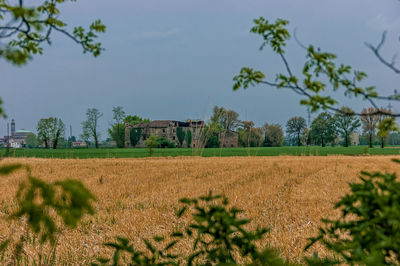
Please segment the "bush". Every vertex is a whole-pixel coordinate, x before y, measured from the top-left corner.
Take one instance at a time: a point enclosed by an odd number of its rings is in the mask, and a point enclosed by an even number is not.
[[[149,154],[150,158],[152,156],[154,151],[153,150],[153,149],[158,147],[159,143],[158,141],[158,137],[156,135],[152,134],[151,134],[149,138],[145,141],[145,144],[149,151]]]
[[[167,138],[163,137],[158,139],[158,147],[161,148],[174,148],[176,147],[175,143],[169,141]]]
[[[206,148],[216,148],[220,147],[220,139],[219,141],[218,136],[214,135],[212,136],[211,136],[208,140],[206,144]]]

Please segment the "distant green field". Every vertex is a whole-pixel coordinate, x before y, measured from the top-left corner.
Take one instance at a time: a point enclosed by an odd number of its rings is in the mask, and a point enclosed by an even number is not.
[[[158,157],[194,156],[213,157],[246,156],[277,156],[281,155],[304,156],[351,155],[362,155],[366,154],[373,155],[400,155],[400,147],[388,147],[383,149],[378,147],[374,148],[369,148],[366,146],[342,147],[323,147],[311,146],[309,147],[272,147],[250,148],[212,148],[200,150],[195,150],[184,148],[162,149],[155,149],[153,156]],[[10,149],[10,157],[27,157],[50,158],[78,158],[82,159],[89,158],[137,158],[148,157],[149,153],[147,149],[139,148],[122,149],[112,148],[103,148],[97,149],[92,148],[88,149],[25,149]],[[0,150],[3,156],[5,153],[5,149]]]

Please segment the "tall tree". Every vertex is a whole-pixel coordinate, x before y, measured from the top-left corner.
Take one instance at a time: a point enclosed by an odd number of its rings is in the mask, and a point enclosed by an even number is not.
[[[50,146],[49,145],[51,138],[51,124],[48,118],[43,118],[38,121],[37,128],[36,128],[38,136],[38,139],[41,144],[44,144],[46,149]]]
[[[192,134],[191,130],[188,130],[186,133],[186,139],[187,147],[190,148],[192,143]]]
[[[225,130],[234,130],[239,126],[240,122],[239,118],[238,120],[239,114],[233,110],[226,110],[225,113],[225,117],[224,121],[223,126]]]
[[[36,135],[33,133],[28,133],[25,139],[26,146],[29,148],[36,148],[38,144]]]
[[[336,113],[334,117],[335,124],[336,128],[343,138],[344,140],[344,147],[348,147],[350,143],[350,134],[354,132],[361,125],[360,121],[357,116],[354,115],[354,111],[351,108],[347,107],[342,107],[339,112]]]
[[[225,114],[225,108],[223,107],[214,106],[213,111],[213,113],[210,119],[211,122],[221,124],[222,126],[224,118]]]
[[[239,139],[238,141],[240,146],[247,147],[260,147],[264,140],[264,136],[263,131],[261,128],[256,128],[253,121],[242,121],[242,126],[239,130]]]
[[[98,124],[99,120],[103,115],[98,109],[94,108],[89,108],[86,113],[86,120],[82,122],[83,135],[85,136],[89,136],[93,139],[95,143],[95,147],[97,148],[99,147],[98,142],[100,135],[98,131]]]
[[[110,136],[116,143],[118,148],[122,148],[124,147],[125,139],[125,128],[124,123],[123,123],[126,116],[125,111],[124,113],[123,107],[119,106],[112,108],[113,114],[114,124],[111,125],[111,128],[107,129]]]
[[[398,127],[393,117],[387,117],[380,121],[380,122],[378,126],[378,135],[381,139],[381,148],[384,148],[385,141],[388,137],[391,132],[393,131],[397,131],[398,129]]]
[[[50,141],[52,144],[53,149],[56,149],[60,138],[63,135],[65,131],[65,126],[61,119],[53,117],[48,117],[50,118],[44,118],[40,119],[37,125],[38,140],[45,145],[45,148],[49,148]]]
[[[301,147],[302,143],[301,139],[303,134],[304,134],[307,127],[306,126],[306,121],[303,117],[295,116],[297,117],[293,117],[287,121],[286,128],[286,132],[291,138],[295,138],[296,140],[297,145]]]
[[[184,131],[182,127],[177,127],[177,133],[176,131],[178,141],[180,146],[181,148],[182,146],[186,136],[186,132]]]
[[[204,131],[204,143],[207,148],[210,147],[219,147],[220,143],[218,137],[219,133],[223,132],[224,130],[221,124],[214,120],[212,120],[205,126]]]
[[[239,114],[233,110],[228,110],[223,107],[221,107],[215,106],[213,109],[213,113],[210,119],[211,123],[215,123],[220,124],[224,131],[225,130],[234,130],[240,125]]]
[[[65,130],[65,126],[62,120],[58,118],[50,118],[51,120],[51,139],[53,147],[53,149],[56,149],[59,143],[60,138],[63,136],[64,136]]]
[[[132,128],[130,132],[130,141],[132,146],[135,147],[138,143],[139,142],[142,135],[142,131],[141,128]]]
[[[394,122],[394,126],[392,129],[391,125],[391,121],[387,120],[387,118],[390,118],[392,113],[391,109],[380,108],[381,113],[377,114],[379,115],[379,119],[377,127],[378,131],[378,135],[381,146],[381,148],[384,148],[387,138],[390,133],[390,132],[395,130],[395,121],[392,122]]]
[[[264,146],[271,147],[279,147],[283,145],[284,139],[284,134],[281,125],[277,124],[273,124],[269,125],[268,123],[265,123],[263,127],[264,131],[265,138],[264,142]]]
[[[138,123],[145,122],[150,122],[150,119],[146,118],[143,118],[136,115],[129,115],[124,118],[124,123],[129,123],[133,125],[140,124]]]
[[[83,131],[83,132],[80,136],[81,139],[85,142],[86,142],[87,146],[86,144],[86,148],[89,148],[91,136],[89,132],[90,131]]]
[[[373,148],[373,143],[376,129],[377,125],[381,119],[381,114],[377,113],[375,108],[371,107],[369,108],[363,108],[362,111],[362,116],[360,116],[360,118],[362,125],[363,133],[367,134],[369,147]]]
[[[335,128],[334,121],[332,117],[329,113],[325,112],[322,112],[314,119],[311,125],[311,134],[313,139],[317,140],[317,142],[321,144],[322,147],[325,147],[327,142],[333,141],[335,137]]]

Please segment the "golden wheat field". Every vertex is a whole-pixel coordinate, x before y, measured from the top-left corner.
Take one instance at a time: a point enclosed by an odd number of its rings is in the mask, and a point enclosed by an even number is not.
[[[217,193],[224,193],[230,200],[231,204],[245,210],[245,215],[252,219],[251,227],[269,227],[271,230],[262,244],[268,244],[278,248],[285,257],[298,261],[305,254],[303,250],[308,237],[315,235],[322,217],[333,217],[338,214],[333,209],[333,204],[348,191],[347,183],[356,181],[360,171],[386,170],[390,172],[398,170],[398,166],[391,162],[391,157],[357,157],[330,156],[326,157],[235,157],[213,158],[188,157],[174,158],[112,159],[5,159],[1,163],[19,162],[31,166],[33,175],[49,181],[59,179],[72,178],[80,180],[94,193],[98,200],[95,204],[97,213],[95,216],[86,216],[76,230],[65,229],[59,237],[56,249],[57,262],[69,264],[89,264],[96,256],[108,254],[102,243],[112,240],[114,236],[120,235],[129,237],[137,247],[144,248],[141,238],[150,238],[154,235],[166,235],[176,228],[180,228],[187,220],[177,220],[176,215],[179,205],[178,200],[183,197],[194,197],[205,194],[211,190]],[[0,180],[0,191],[1,213],[3,217],[15,207],[13,199],[19,183],[25,178],[23,172],[17,172]],[[1,240],[10,235],[18,238],[18,233],[25,231],[22,223],[1,220],[0,234]],[[30,244],[26,246],[24,252],[28,258],[39,248],[32,239]],[[188,245],[182,244],[176,248],[184,252],[190,249]]]

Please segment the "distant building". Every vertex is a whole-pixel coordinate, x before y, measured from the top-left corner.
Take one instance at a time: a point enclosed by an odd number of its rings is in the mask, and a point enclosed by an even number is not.
[[[238,144],[239,136],[238,132],[233,131],[228,129],[228,130],[223,131],[218,134],[218,138],[220,141],[221,148],[222,147],[238,147]]]
[[[352,146],[358,146],[359,144],[359,137],[361,135],[357,132],[352,132],[350,135],[350,142]]]
[[[88,146],[87,142],[83,141],[74,141],[76,142],[72,142],[71,145],[72,148],[77,148],[86,147],[84,148],[88,147]]]
[[[149,122],[145,122],[135,125],[128,123],[125,124],[125,147],[132,147],[130,139],[130,133],[132,129],[140,129],[141,133],[140,139],[136,146],[137,147],[145,147],[145,141],[153,134],[160,138],[165,138],[169,140],[167,141],[174,143],[177,147],[179,144],[177,133],[177,128],[180,127],[185,132],[191,131],[192,141],[190,147],[195,148],[200,146],[202,142],[203,134],[205,123],[201,120],[187,120],[184,122],[172,120],[156,120]],[[186,138],[183,143],[183,147],[187,147]]]
[[[177,135],[177,129],[180,127],[186,134],[190,130],[192,137],[192,141],[189,148],[203,148],[205,145],[205,138],[204,134],[205,124],[204,120],[195,120],[189,119],[184,122],[172,120],[157,120],[149,122],[145,122],[135,125],[128,123],[125,124],[125,147],[132,147],[130,135],[132,129],[140,129],[140,139],[135,147],[145,147],[145,141],[153,134],[160,138],[166,138],[168,141],[173,143],[179,147],[179,143]],[[218,137],[221,142],[221,147],[238,147],[238,133],[230,130],[226,130],[219,134]],[[182,144],[183,147],[189,147],[186,138]]]
[[[25,147],[26,143],[26,138],[28,134],[32,133],[31,131],[22,129],[20,130],[16,130],[16,125],[14,119],[12,119],[11,124],[11,134],[10,136],[6,136],[5,135],[3,139],[0,139],[0,143],[2,142],[4,146],[10,145],[10,147],[15,148],[20,148]]]

